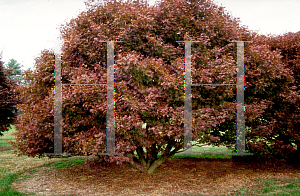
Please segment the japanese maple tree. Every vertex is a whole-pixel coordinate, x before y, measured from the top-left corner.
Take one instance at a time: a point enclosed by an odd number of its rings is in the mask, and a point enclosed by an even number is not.
[[[183,150],[184,118],[184,44],[175,41],[201,41],[192,45],[192,73],[193,83],[236,83],[236,44],[230,40],[243,40],[250,41],[257,37],[246,28],[240,25],[238,20],[234,19],[221,8],[208,1],[201,0],[195,1],[171,0],[159,2],[157,6],[150,6],[142,1],[136,2],[106,1],[102,3],[95,1],[87,1],[87,10],[61,27],[61,34],[63,39],[62,78],[63,83],[107,83],[107,50],[105,41],[119,40],[124,42],[115,42],[115,97],[116,153],[123,153],[123,156],[106,156],[97,154],[106,152],[106,134],[107,90],[105,86],[62,86],[63,151],[76,155],[97,156],[105,161],[118,163],[129,162],[136,166],[142,166],[150,175],[171,156]],[[29,86],[19,88],[21,94],[19,98],[24,102],[18,106],[25,111],[17,125],[16,142],[12,142],[21,155],[45,157],[45,152],[53,152],[53,135],[54,127],[53,116],[54,94],[54,51],[44,50],[36,61],[36,70],[27,74],[25,78],[32,81]],[[252,127],[253,134],[246,138],[246,149],[256,150],[251,147],[257,143],[251,139],[256,137],[256,128],[267,130],[262,134],[271,134],[267,126],[262,126],[256,121],[268,108],[272,108],[272,102],[275,95],[274,90],[264,96],[263,91],[270,88],[276,89],[276,96],[284,93],[287,100],[293,93],[285,85],[294,81],[290,71],[281,60],[279,52],[270,50],[267,46],[255,43],[246,43],[245,73],[246,85],[245,97],[246,108],[245,117],[247,126]],[[192,87],[193,125],[193,141],[199,146],[208,144],[225,145],[231,148],[235,145],[236,97],[236,87],[231,86],[215,87],[197,87]],[[221,135],[218,128],[223,127],[228,130],[226,135]],[[296,103],[297,98],[292,97],[289,102]],[[257,93],[266,97],[258,97]],[[141,127],[146,123],[146,128]],[[159,158],[158,153],[162,154]]]

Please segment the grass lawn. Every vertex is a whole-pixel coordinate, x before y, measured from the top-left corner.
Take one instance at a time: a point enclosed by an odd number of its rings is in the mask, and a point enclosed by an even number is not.
[[[6,141],[15,139],[13,134],[15,131],[13,126],[10,131],[4,133],[4,137],[0,137],[0,196],[5,195],[9,196],[14,195],[31,195],[27,194],[21,193],[13,189],[11,186],[17,179],[22,179],[31,178],[34,173],[41,167],[46,167],[50,169],[64,170],[74,166],[83,164],[87,157],[52,158],[54,159],[42,158],[41,159],[35,158],[30,158],[23,156],[18,157],[11,153],[14,151]],[[247,188],[243,187],[239,189],[240,193],[236,195],[253,195],[253,192],[260,193],[256,195],[300,195],[300,177],[295,179],[269,180],[262,179],[250,190]],[[191,154],[177,154],[172,157],[173,160],[181,160],[189,158],[204,158],[208,160],[213,158],[222,159],[231,159],[231,156],[227,154],[232,152],[225,147],[212,147],[209,146],[201,148],[195,146]],[[202,156],[198,154],[202,152]]]
[[[28,195],[26,194],[18,193],[9,186],[22,174],[29,172],[34,172],[34,168],[38,168],[50,163],[55,163],[61,161],[65,161],[74,160],[76,163],[76,160],[84,160],[84,157],[57,158],[53,158],[51,161],[49,158],[40,158],[42,159],[34,158],[30,158],[26,156],[22,156],[18,157],[13,154],[13,150],[10,144],[5,140],[10,140],[14,141],[14,134],[15,130],[13,125],[8,132],[4,132],[4,136],[0,137],[0,196],[8,195],[6,196],[17,195]]]

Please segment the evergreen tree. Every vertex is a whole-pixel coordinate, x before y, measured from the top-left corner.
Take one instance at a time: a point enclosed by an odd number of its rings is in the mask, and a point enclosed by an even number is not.
[[[17,80],[19,83],[19,81],[23,81],[24,79],[22,75],[22,71],[21,68],[20,63],[16,62],[18,61],[16,60],[12,58],[12,60],[11,58],[5,68],[5,70],[9,72],[9,76],[10,80]]]
[[[9,78],[7,70],[4,69],[4,62],[1,61],[2,56],[1,52],[0,59],[0,136],[2,136],[4,132],[9,130],[10,126],[11,125],[16,122],[17,114],[17,110],[16,106],[17,102],[15,98],[15,94],[14,90],[16,86],[16,84],[14,81],[10,81]]]

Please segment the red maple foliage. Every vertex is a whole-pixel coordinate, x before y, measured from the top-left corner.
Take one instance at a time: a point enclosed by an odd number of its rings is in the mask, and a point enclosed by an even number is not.
[[[268,154],[267,147],[253,138],[271,139],[273,129],[279,122],[275,121],[276,112],[285,115],[274,106],[274,100],[280,98],[293,106],[299,102],[299,94],[291,90],[289,85],[294,82],[291,69],[283,62],[279,51],[273,51],[265,44],[258,44],[256,36],[245,27],[241,27],[238,20],[231,17],[221,8],[208,1],[201,0],[195,1],[172,0],[161,2],[155,7],[150,7],[140,2],[129,2],[109,1],[102,5],[98,1],[94,7],[91,0],[87,2],[88,10],[83,12],[61,28],[62,37],[65,41],[63,46],[62,83],[106,83],[107,78],[106,63],[106,43],[98,42],[105,40],[120,40],[124,42],[115,43],[115,99],[116,153],[124,153],[124,156],[98,156],[108,162],[130,162],[136,166],[141,166],[150,174],[170,157],[183,149],[184,117],[184,44],[176,42],[186,40],[202,41],[192,45],[192,71],[193,83],[236,83],[236,44],[229,41],[233,40],[255,41],[245,45],[245,78],[246,82],[245,97],[246,110],[245,114],[246,126],[251,127],[252,131],[246,130],[246,151]],[[53,109],[54,97],[54,55],[52,51],[44,50],[36,61],[36,70],[26,74],[25,81],[35,79],[29,86],[20,87],[20,99],[24,102],[18,106],[24,111],[17,125],[16,142],[10,142],[19,150],[19,155],[40,156],[53,151],[54,125]],[[106,99],[107,90],[105,86],[80,86],[64,87],[62,91],[63,141],[63,151],[76,155],[96,156],[106,151],[106,114],[107,110]],[[198,87],[192,87],[193,123],[193,140],[201,144],[225,145],[232,149],[236,141],[235,133],[236,109],[236,87]],[[269,122],[261,122],[258,118],[264,118]],[[147,128],[142,128],[143,123],[147,123]],[[292,152],[296,149],[286,146]],[[163,154],[158,159],[158,153]],[[294,130],[296,136],[297,126]],[[284,146],[277,151],[283,150]]]
[[[272,100],[272,104],[264,113],[264,118],[269,125],[268,127],[270,134],[264,138],[272,145],[269,148],[269,152],[275,153],[279,155],[279,157],[284,158],[289,157],[290,160],[299,160],[300,156],[300,108],[299,95],[300,91],[299,87],[300,67],[300,32],[294,33],[289,32],[285,34],[276,36],[274,35],[265,36],[261,35],[256,37],[254,40],[260,45],[265,44],[265,46],[270,51],[279,54],[279,58],[284,66],[282,67],[277,67],[277,69],[281,69],[293,77],[292,81],[287,77],[272,76],[272,80],[273,85],[268,87],[268,92],[264,93],[268,97],[259,96]]]

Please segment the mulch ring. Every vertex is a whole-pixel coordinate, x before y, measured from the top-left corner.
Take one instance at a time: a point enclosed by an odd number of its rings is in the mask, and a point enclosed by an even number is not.
[[[158,172],[151,175],[141,172],[126,165],[124,168],[118,166],[100,167],[96,170],[92,170],[78,165],[74,165],[61,170],[45,168],[39,168],[37,172],[30,178],[25,179],[13,184],[14,188],[21,192],[28,193],[34,193],[38,195],[53,195],[57,194],[70,195],[153,195],[176,195],[193,193],[199,195],[222,195],[241,194],[239,190],[243,187],[250,189],[257,184],[258,180],[265,180],[269,179],[276,180],[283,180],[300,177],[300,169],[299,165],[290,165],[272,166],[260,163],[255,163],[243,160],[221,159],[170,159],[158,168]]]

